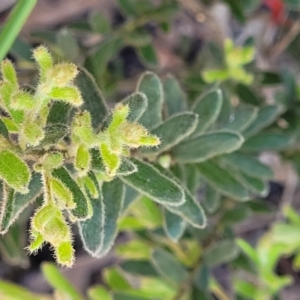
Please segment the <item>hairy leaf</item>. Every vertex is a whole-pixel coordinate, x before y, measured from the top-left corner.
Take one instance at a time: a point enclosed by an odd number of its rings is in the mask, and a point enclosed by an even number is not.
[[[129,114],[127,118],[128,123],[129,122],[135,122],[139,120],[139,119],[143,114],[146,110],[148,106],[148,101],[146,95],[140,92],[137,92],[130,95],[121,102],[124,104],[125,106],[125,104],[129,106]]]
[[[154,167],[146,163],[136,159],[132,159],[133,163],[137,166],[138,170],[139,171],[128,176],[120,178],[126,183],[131,186],[137,190],[141,193],[160,203],[169,205],[174,206],[182,204],[185,200],[184,197],[184,193],[181,187],[175,182],[164,175],[158,170]]]
[[[145,94],[147,98],[148,102],[148,108],[144,113],[139,120],[139,124],[140,123],[147,128],[150,129],[154,128],[162,122],[162,115],[163,95],[163,91],[161,82],[157,75],[151,72],[147,72],[142,75],[139,81],[138,85],[137,90]]]
[[[207,133],[189,140],[183,142],[178,145],[173,149],[173,153],[175,158],[178,162],[185,163],[189,163],[202,162],[216,156],[223,154],[232,152],[240,148],[243,143],[244,139],[240,134],[231,132],[223,131],[217,132]]]
[[[66,125],[60,124],[50,124],[52,125],[47,125],[44,130],[45,132],[45,136],[42,141],[41,141],[37,147],[44,147],[50,145],[54,145],[57,143],[69,133],[69,129]]]

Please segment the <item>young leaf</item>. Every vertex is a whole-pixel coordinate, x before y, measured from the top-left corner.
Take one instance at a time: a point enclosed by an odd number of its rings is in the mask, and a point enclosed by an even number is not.
[[[3,235],[6,232],[18,217],[23,210],[32,202],[35,200],[42,191],[42,187],[41,178],[40,174],[36,173],[33,173],[31,180],[28,187],[29,192],[27,194],[13,193],[12,197],[6,199],[6,201],[2,202],[1,213],[0,217],[1,225],[0,230]]]
[[[68,281],[66,279],[59,271],[55,265],[51,263],[43,263],[42,265],[42,269],[43,275],[49,283],[55,290],[60,292],[66,295],[64,296],[73,300],[82,300],[83,298],[71,283]]]
[[[205,196],[204,197],[203,204],[205,208],[209,213],[213,213],[219,208],[220,204],[221,196],[219,192],[215,189],[209,185],[207,185],[206,188]]]
[[[157,272],[164,278],[166,279],[173,284],[178,285],[178,284],[182,284],[188,277],[188,273],[187,271],[181,264],[177,259],[177,258],[165,250],[158,248],[157,248],[152,252],[151,261],[152,263]]]
[[[252,156],[237,152],[226,155],[225,155],[221,157],[221,161],[227,165],[244,173],[250,176],[263,179],[271,179],[274,175],[272,169],[265,165],[261,163],[256,159]]]
[[[104,98],[95,81],[93,78],[85,69],[81,68],[79,75],[75,78],[75,83],[81,92],[84,102],[82,109],[89,111],[92,117],[92,124],[95,129],[99,127],[104,120],[108,113],[108,110]]]
[[[249,199],[249,195],[246,189],[225,169],[220,167],[212,161],[208,161],[197,165],[198,168],[201,174],[208,182],[212,187],[216,188],[219,192],[235,199],[244,201]]]
[[[96,256],[99,257],[103,256],[108,253],[112,246],[117,235],[117,221],[120,215],[124,200],[125,190],[123,183],[119,179],[115,179],[110,182],[104,182],[102,186],[102,190],[104,210],[105,214],[104,220],[104,224],[102,228],[103,240],[101,247],[97,250]]]
[[[165,209],[163,211],[163,216],[164,224],[163,222],[164,228],[164,230],[167,236],[173,240],[175,242],[177,242],[182,236],[186,228],[187,223],[186,222],[183,218]]]
[[[171,206],[177,206],[181,204],[185,201],[184,197],[184,193],[181,187],[177,183],[163,175],[161,172],[151,165],[136,159],[132,159],[133,163],[137,166],[139,172],[137,172],[125,177],[121,177],[122,181],[131,186],[137,190],[141,193],[149,197],[153,200],[165,205],[167,204]]]
[[[178,82],[172,75],[168,75],[164,82],[163,83],[163,87],[166,106],[166,114],[169,116],[182,112],[187,110],[188,104],[187,106],[186,96],[182,90]]]
[[[103,201],[102,191],[100,189],[96,178],[92,172],[91,174],[91,178],[96,186],[98,192],[98,196],[96,199],[92,199],[88,191],[88,193],[93,210],[93,215],[88,219],[83,221],[79,221],[78,224],[81,239],[84,245],[85,250],[92,256],[96,256],[98,252],[101,248],[103,244],[103,231],[105,219],[105,209]]]
[[[199,121],[197,126],[194,132],[191,137],[192,138],[196,137],[200,135],[208,129],[217,119],[221,110],[223,99],[221,89],[216,89],[218,90],[213,90],[206,93],[202,95],[197,99],[192,108],[193,112],[199,115]]]
[[[147,109],[148,103],[147,97],[143,93],[137,92],[130,95],[125,99],[121,102],[125,105],[129,105],[129,114],[127,117],[127,121],[130,122],[135,122],[139,120],[139,119]]]
[[[56,178],[60,180],[70,191],[73,195],[73,200],[76,204],[75,208],[71,210],[72,215],[78,219],[81,220],[87,219],[91,214],[89,207],[88,199],[86,199],[85,195],[72,177],[67,170],[63,167],[59,168],[52,171],[52,175]]]
[[[204,212],[199,202],[191,195],[189,191],[185,188],[184,190],[185,196],[185,202],[182,204],[178,206],[173,206],[165,205],[166,209],[167,209],[173,213],[180,216],[181,217],[188,223],[194,227],[199,228],[204,228],[206,225],[206,217]]]
[[[282,112],[282,108],[280,106],[274,105],[269,105],[260,109],[256,118],[253,122],[242,134],[246,137],[252,136],[254,135],[274,122],[277,118]]]
[[[161,82],[158,76],[151,72],[147,72],[142,75],[139,81],[138,85],[137,90],[145,94],[148,100],[148,108],[144,113],[139,120],[139,123],[149,129],[151,129],[155,127],[162,122],[162,115],[163,95],[163,91]]]
[[[243,143],[244,139],[240,134],[232,132],[221,131],[217,132],[207,133],[191,139],[184,141],[175,147],[172,151],[177,162],[188,163],[202,162],[216,156],[223,154],[232,152],[240,148]]]
[[[174,115],[161,124],[154,128],[151,133],[159,137],[161,141],[161,143],[158,147],[154,148],[154,147],[146,149],[142,152],[147,153],[153,153],[158,154],[163,152],[171,148],[176,145],[181,141],[189,136],[195,129],[197,125],[198,121],[198,117],[196,114],[189,112],[184,112],[186,113],[181,113]],[[173,129],[176,128],[176,130]]]
[[[236,109],[232,116],[227,124],[222,125],[222,129],[235,131],[240,132],[242,132],[249,127],[252,122],[254,121],[258,114],[258,110],[256,107],[244,105],[239,105]]]
[[[293,143],[293,138],[290,136],[286,134],[278,133],[273,133],[269,132],[271,133],[260,133],[248,139],[244,144],[242,148],[243,150],[248,151],[258,152],[265,151],[278,151],[286,149],[290,147]]]
[[[230,240],[225,240],[209,248],[204,252],[203,259],[206,265],[210,267],[216,266],[221,264],[226,263],[236,258],[239,253],[239,248],[235,243],[234,241]]]
[[[30,171],[28,167],[24,161],[20,159],[17,155],[8,150],[3,150],[5,151],[0,152],[0,178],[5,181],[8,185],[17,191],[21,193],[28,193],[28,187],[30,180],[31,176]]]

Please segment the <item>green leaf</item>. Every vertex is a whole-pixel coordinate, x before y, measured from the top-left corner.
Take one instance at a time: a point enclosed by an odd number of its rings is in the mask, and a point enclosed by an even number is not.
[[[282,112],[282,108],[280,106],[274,105],[269,105],[260,109],[256,118],[253,122],[242,134],[246,137],[252,136],[254,135],[274,122],[277,118]]]
[[[166,114],[169,116],[182,112],[187,110],[188,107],[186,97],[178,82],[172,75],[168,75],[164,82],[163,83],[163,87],[166,106]]]
[[[90,172],[90,177],[97,188],[98,196],[97,198],[92,198],[87,190],[88,197],[89,196],[93,211],[93,215],[88,219],[83,221],[79,221],[78,224],[80,235],[83,243],[84,249],[91,255],[95,257],[100,250],[103,244],[103,231],[105,219],[105,209],[103,201],[102,191],[100,189],[96,178],[94,174]]]
[[[239,253],[239,248],[235,243],[234,241],[230,240],[225,240],[211,247],[210,247],[204,252],[203,259],[205,263],[208,267],[212,267],[225,263],[229,262],[237,257]]]
[[[191,194],[187,189],[184,190],[185,196],[185,202],[182,204],[178,206],[173,206],[165,205],[166,208],[175,214],[180,216],[188,223],[194,227],[200,228],[204,228],[206,225],[206,217],[204,212],[203,209],[200,204]]]
[[[63,28],[57,33],[56,38],[56,43],[58,47],[64,55],[63,55],[65,60],[71,61],[75,61],[79,57],[80,53],[78,43],[72,32],[66,28]]]
[[[240,83],[236,85],[236,91],[237,95],[242,102],[254,105],[260,105],[262,101],[257,96],[248,86]]]
[[[149,298],[147,297],[143,297],[130,294],[126,293],[115,292],[113,295],[113,300],[149,300]]]
[[[122,101],[123,104],[127,104],[129,107],[129,114],[127,118],[128,123],[129,122],[134,122],[138,121],[140,117],[141,117],[146,110],[148,105],[148,101],[146,95],[142,93],[138,92],[137,92],[130,95]]]
[[[269,132],[271,133],[260,133],[248,139],[244,144],[242,148],[242,150],[258,152],[265,151],[278,151],[286,149],[290,147],[293,143],[294,142],[292,137],[288,135],[279,133],[273,133]]]
[[[265,165],[261,163],[255,158],[249,155],[244,154],[242,153],[236,152],[221,157],[221,161],[229,166],[242,172],[250,176],[263,179],[271,179],[274,175],[272,169]]]
[[[135,202],[140,196],[139,192],[137,191],[133,188],[132,187],[125,184],[124,183],[125,189],[125,193],[123,205],[122,210],[123,215],[125,212],[126,214],[127,209],[131,206],[131,204]]]
[[[136,165],[128,159],[124,158],[122,158],[122,161],[120,166],[117,172],[117,175],[120,176],[127,176],[134,173],[138,170]]]
[[[7,232],[4,236],[0,237],[0,250],[2,259],[10,266],[18,266],[24,268],[29,268],[29,258],[25,250],[24,250],[26,238],[24,234],[25,226],[21,226],[21,225],[17,223]]]
[[[92,13],[89,18],[89,23],[93,31],[94,31],[101,34],[106,34],[110,32],[111,28],[110,24],[108,20],[103,14],[103,13],[96,11],[98,12],[92,12]]]
[[[208,267],[204,265],[200,266],[199,266],[194,277],[194,281],[195,285],[197,288],[207,290],[209,285],[209,281],[210,273]]]
[[[0,286],[1,296],[3,300],[16,300],[20,299],[25,300],[43,300],[44,296],[35,294],[20,286],[19,285],[8,282],[1,280],[0,282]]]
[[[259,259],[258,254],[254,248],[249,244],[245,241],[241,239],[237,239],[236,242],[238,246],[242,249],[242,251],[246,253],[246,254],[255,264],[257,267],[259,264]]]
[[[141,193],[147,196],[153,200],[165,205],[167,204],[171,206],[177,206],[181,204],[185,201],[184,197],[184,193],[181,187],[175,182],[164,175],[158,170],[150,164],[140,161],[136,159],[132,159],[133,163],[137,166],[139,172],[137,172],[125,177],[121,177],[122,181],[134,188]]]
[[[52,125],[47,125],[44,129],[45,133],[45,137],[44,138],[39,144],[37,147],[39,148],[51,145],[55,145],[57,143],[69,133],[69,128],[66,126],[62,124],[50,124]]]
[[[218,190],[222,194],[224,194],[235,199],[244,201],[249,199],[249,195],[247,191],[231,174],[227,172],[227,170],[219,166],[213,161],[208,161],[197,165],[198,168],[201,174],[210,185]]]
[[[103,256],[108,253],[112,246],[117,235],[117,221],[120,215],[124,200],[125,190],[123,183],[117,178],[110,182],[104,182],[102,185],[102,190],[104,210],[104,224],[102,228],[103,242],[96,254],[98,258],[99,257]]]
[[[100,286],[94,286],[96,287],[89,288],[88,291],[88,295],[90,299],[91,300],[100,300],[98,299],[105,300],[112,300],[112,297],[106,289]]]
[[[68,118],[68,116],[71,110],[71,106],[64,102],[58,101],[56,102],[54,102],[51,107],[49,113],[47,117],[47,125],[48,125],[55,124],[53,125],[62,124],[67,124]]]
[[[5,150],[0,153],[0,178],[5,181],[8,185],[17,191],[25,194],[28,190],[28,186],[31,178],[31,174],[27,164],[16,155],[9,150]]]
[[[226,131],[221,131],[217,132],[213,132],[204,134],[189,140],[183,142],[175,147],[172,151],[177,162],[188,163],[202,162],[216,156],[223,154],[232,152],[240,148],[244,141],[243,137],[237,133]]]
[[[150,262],[146,260],[128,260],[120,264],[120,266],[124,271],[133,275],[142,276],[149,276],[154,277],[158,276],[158,273],[157,272]]]
[[[188,137],[195,129],[197,125],[198,121],[198,117],[196,114],[189,112],[184,112],[186,113],[181,113],[174,115],[161,124],[154,128],[151,133],[157,136],[161,139],[161,144],[157,147],[148,148],[143,151],[145,153],[153,153],[158,154],[168,150],[174,146],[178,144],[184,139]],[[173,129],[176,128],[176,130]]]
[[[58,179],[69,189],[73,196],[73,200],[76,204],[75,208],[71,210],[72,215],[76,218],[80,220],[83,220],[89,218],[91,213],[88,200],[76,182],[69,173],[64,167],[60,167],[62,168],[55,169],[52,171],[52,175],[56,178]]]
[[[156,248],[152,253],[151,257],[151,261],[154,267],[159,274],[164,278],[170,282],[176,285],[182,284],[188,277],[188,273],[187,271],[177,259],[177,258],[165,250],[158,248]]]
[[[141,2],[138,0],[117,0],[118,4],[118,5],[123,12],[127,15],[131,16],[135,16],[146,13],[147,12],[152,10],[153,8],[153,4],[148,2]]]
[[[126,291],[131,289],[131,285],[128,282],[128,281],[120,271],[120,269],[116,267],[112,267],[114,268],[109,268],[104,270],[103,275],[106,285],[108,285],[111,289],[116,290],[122,291]]]
[[[138,48],[138,52],[142,60],[143,61],[147,64],[151,66],[153,66],[157,65],[158,61],[155,49],[153,45],[151,44],[146,44],[148,45],[143,45]]]
[[[8,130],[4,122],[0,119],[0,135],[4,136],[4,137],[8,138],[8,134],[9,134]]]
[[[98,128],[108,114],[108,110],[103,96],[91,74],[86,71],[85,69],[81,68],[79,73],[75,80],[75,83],[81,92],[82,93],[82,97],[84,101],[84,105],[82,106],[82,110],[87,110],[90,112],[92,119],[92,125],[94,129]]]
[[[193,195],[198,191],[199,187],[203,184],[203,180],[201,177],[199,172],[197,168],[194,164],[185,164],[184,166],[183,164],[185,176],[185,184],[188,189]]]
[[[205,208],[209,213],[213,213],[217,211],[217,210],[220,206],[221,202],[221,196],[219,192],[216,189],[209,185],[206,186],[205,196],[203,202],[203,204]]]
[[[43,275],[49,283],[55,290],[60,292],[64,294],[66,298],[67,297],[73,300],[83,300],[83,298],[71,283],[68,281],[66,279],[59,271],[55,265],[51,263],[43,263],[42,265],[42,269]]]
[[[191,109],[199,116],[199,121],[196,129],[192,135],[192,137],[196,137],[200,135],[208,129],[217,119],[220,113],[222,107],[223,99],[221,89],[216,89],[218,90],[213,90],[201,95],[196,101]]]
[[[146,128],[151,129],[159,125],[162,121],[162,117],[163,95],[163,90],[161,82],[157,75],[151,72],[147,72],[143,74],[139,80],[137,90],[145,94],[148,100],[148,108],[144,113],[139,120],[139,123],[146,127]]]
[[[2,234],[6,233],[7,231],[19,216],[23,210],[39,196],[42,191],[42,187],[41,178],[40,174],[36,173],[33,173],[31,180],[28,187],[29,191],[27,194],[22,194],[15,192],[11,192],[14,190],[10,190],[11,193],[11,197],[5,198],[4,202],[2,202],[1,207],[0,223],[1,225],[0,230]]]
[[[258,114],[258,110],[256,107],[244,105],[239,105],[235,110],[228,123],[223,125],[222,129],[235,131],[239,132],[243,132],[245,129],[249,127],[251,123],[255,120]]]
[[[186,223],[184,219],[178,215],[175,214],[165,209],[163,211],[164,221],[163,226],[164,224],[164,230],[167,236],[173,240],[175,242],[177,242],[182,236],[186,228]]]

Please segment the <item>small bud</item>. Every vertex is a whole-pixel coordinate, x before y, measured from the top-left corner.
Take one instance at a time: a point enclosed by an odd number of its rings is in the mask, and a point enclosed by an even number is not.
[[[74,250],[70,241],[63,241],[65,242],[61,242],[55,249],[55,254],[57,262],[62,265],[68,267],[72,267],[72,266],[74,262]]]
[[[33,253],[37,251],[41,248],[42,248],[43,245],[45,241],[44,240],[41,234],[39,233],[32,234],[32,236],[33,239],[31,243],[27,248],[30,253]]]
[[[109,176],[115,176],[116,173],[120,165],[121,161],[120,157],[116,154],[111,151],[107,145],[108,144],[102,143],[100,146],[100,151],[106,171]]]
[[[42,232],[46,224],[57,214],[58,210],[55,206],[50,204],[45,204],[47,205],[42,206],[37,210],[32,218],[31,223],[31,228],[37,232]]]
[[[78,172],[78,175],[81,177],[86,176],[90,169],[91,157],[89,150],[85,145],[81,144],[78,148],[77,150],[75,162],[75,167]]]
[[[51,187],[54,197],[57,201],[57,203],[60,209],[66,209],[64,208],[73,209],[76,207],[76,203],[73,200],[73,195],[70,191],[62,182],[55,178],[51,178],[50,181]]]
[[[108,131],[112,133],[115,132],[119,129],[120,125],[125,122],[127,117],[128,117],[129,111],[129,106],[120,103],[116,105],[112,113],[112,120],[108,128]]]
[[[53,85],[53,86],[60,87],[65,87],[65,86],[70,84],[71,81],[74,80],[78,73],[78,70],[75,64],[71,63],[60,63],[55,65],[48,71],[47,75]]]
[[[47,48],[43,46],[40,46],[33,51],[33,56],[35,60],[39,66],[40,70],[40,75],[42,80],[45,80],[46,74],[47,71],[52,68],[53,64],[53,61],[51,56]]]
[[[158,146],[160,143],[160,139],[156,136],[152,135],[148,135],[150,136],[145,136],[140,138],[139,141],[139,145],[142,146]]]
[[[3,60],[1,64],[1,71],[3,78],[4,82],[8,82],[12,85],[14,89],[18,89],[18,83],[16,74],[15,70],[11,61],[7,60]]]
[[[166,169],[168,169],[171,165],[171,156],[169,154],[165,154],[165,155],[160,156],[158,161],[161,166]]]
[[[48,94],[49,97],[54,100],[61,101],[72,104],[73,106],[78,107],[82,105],[83,104],[83,100],[81,96],[80,92],[78,88],[74,86],[69,86],[67,87],[53,87],[49,93]]]

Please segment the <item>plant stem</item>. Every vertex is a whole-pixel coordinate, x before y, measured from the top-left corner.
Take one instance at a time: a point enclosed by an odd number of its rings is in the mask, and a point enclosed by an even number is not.
[[[20,0],[15,6],[9,15],[7,20],[0,33],[0,60],[1,62],[10,49],[28,17],[31,12],[36,4],[37,0]]]

